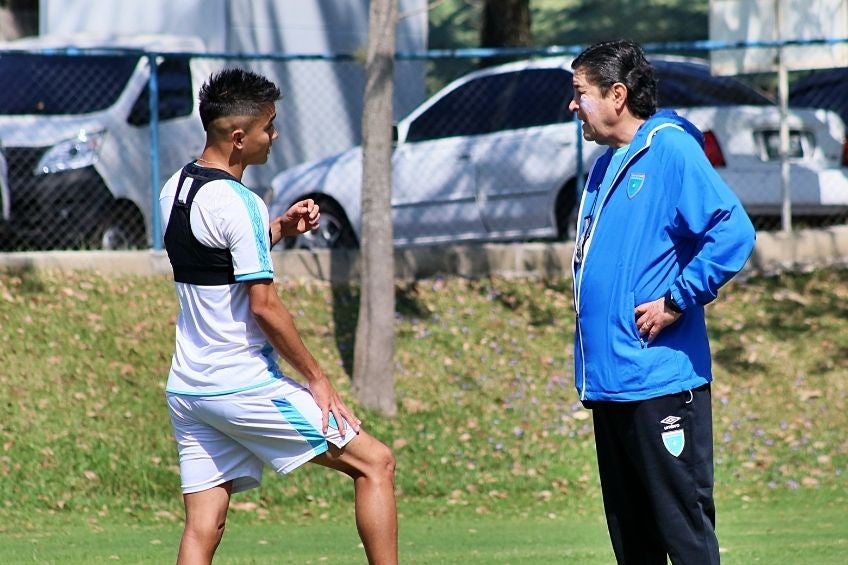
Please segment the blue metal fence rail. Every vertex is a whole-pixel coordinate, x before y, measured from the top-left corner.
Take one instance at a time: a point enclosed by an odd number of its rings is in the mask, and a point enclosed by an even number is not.
[[[395,54],[396,60],[475,59],[510,57],[519,58],[573,56],[579,54],[586,45],[535,47],[523,48],[488,48],[434,49],[423,51],[400,51]],[[832,45],[848,43],[848,38],[819,38],[807,40],[740,41],[733,42],[708,40],[684,42],[645,43],[641,45],[647,53],[659,53],[680,51],[709,53],[714,51],[747,48],[776,48],[796,46]],[[352,62],[358,60],[355,54],[278,54],[256,53],[218,53],[185,53],[181,55],[232,60],[246,60],[299,61],[311,60]],[[584,181],[582,135],[577,136],[577,187],[578,195],[582,193]],[[161,240],[159,214],[156,193],[158,187],[154,186],[153,222],[154,226],[154,249],[161,249]],[[153,179],[158,178],[158,138],[154,133],[151,137],[151,175]],[[151,83],[151,115],[155,117],[150,124],[155,132],[158,120],[154,89],[155,79]],[[155,77],[155,65],[150,65],[154,71],[151,75]],[[579,135],[580,123],[577,119]]]
[[[162,250],[161,221],[158,200],[160,164],[159,159],[160,144],[159,133],[159,83],[156,61],[159,56],[216,59],[231,61],[273,61],[280,62],[305,61],[357,62],[361,59],[352,53],[304,53],[296,54],[262,53],[194,52],[157,52],[135,49],[109,48],[52,48],[48,49],[4,50],[34,54],[77,56],[100,55],[118,55],[146,57],[149,62],[150,72],[149,85],[151,202],[151,229],[153,249]],[[517,48],[496,48],[434,49],[423,51],[400,51],[396,53],[396,60],[428,60],[549,57],[575,55],[584,49],[584,45]],[[733,42],[708,40],[684,42],[644,43],[643,47],[647,53],[692,52],[710,53],[715,51],[748,48],[775,48],[799,46],[826,46],[848,43],[848,38],[819,38],[806,40],[748,41]],[[582,163],[582,140],[578,137],[578,163]],[[578,190],[582,190],[583,171],[578,172]]]

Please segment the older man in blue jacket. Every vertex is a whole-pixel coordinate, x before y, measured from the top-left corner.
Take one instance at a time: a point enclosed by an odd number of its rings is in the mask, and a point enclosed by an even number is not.
[[[581,202],[573,263],[575,308],[577,313],[575,344],[576,385],[582,402],[593,411],[599,470],[609,532],[618,563],[665,564],[668,556],[674,564],[719,564],[718,545],[714,530],[713,471],[711,398],[711,360],[703,307],[717,297],[718,289],[743,267],[754,246],[755,232],[740,202],[707,161],[702,148],[703,137],[696,127],[672,111],[656,111],[656,80],[640,46],[630,41],[609,41],[590,46],[574,60],[574,98],[569,105],[582,121],[584,139],[609,147],[593,166]]]

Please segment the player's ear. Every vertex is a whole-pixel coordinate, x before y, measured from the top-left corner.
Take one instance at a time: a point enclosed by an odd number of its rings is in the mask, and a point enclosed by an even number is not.
[[[245,131],[241,128],[237,128],[232,131],[230,135],[233,144],[236,149],[242,149],[243,147],[245,135]]]

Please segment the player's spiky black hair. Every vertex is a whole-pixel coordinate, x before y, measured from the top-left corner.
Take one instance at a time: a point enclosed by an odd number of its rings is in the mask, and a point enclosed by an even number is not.
[[[204,130],[208,129],[208,125],[217,118],[228,116],[259,116],[264,105],[280,100],[281,94],[280,90],[274,83],[263,76],[248,70],[237,68],[229,68],[212,75],[208,81],[201,87],[199,94],[199,111]]]

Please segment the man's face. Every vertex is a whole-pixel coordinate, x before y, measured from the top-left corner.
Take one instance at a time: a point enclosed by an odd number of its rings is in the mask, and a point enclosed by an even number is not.
[[[269,102],[263,109],[260,115],[250,121],[245,128],[245,132],[243,152],[247,164],[262,164],[266,163],[270,152],[273,141],[279,136],[274,125],[276,114],[275,104]]]
[[[608,89],[606,95],[602,95],[600,87],[590,82],[584,68],[577,68],[574,73],[573,78],[574,96],[569,105],[569,110],[576,112],[583,125],[582,130],[584,139],[606,145],[607,136],[616,114],[615,109],[612,89]]]

